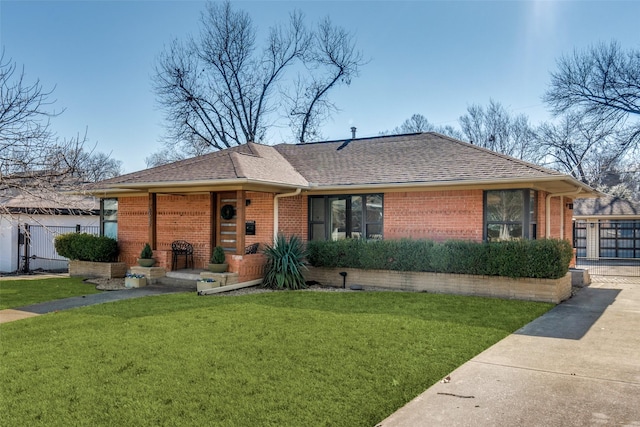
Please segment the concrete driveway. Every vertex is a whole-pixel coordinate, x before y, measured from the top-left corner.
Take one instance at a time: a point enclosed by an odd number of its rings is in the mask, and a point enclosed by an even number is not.
[[[454,426],[640,426],[640,278],[594,276],[591,286],[580,290],[578,294],[483,352],[450,374],[450,381],[437,383],[391,416],[379,423],[379,427]]]

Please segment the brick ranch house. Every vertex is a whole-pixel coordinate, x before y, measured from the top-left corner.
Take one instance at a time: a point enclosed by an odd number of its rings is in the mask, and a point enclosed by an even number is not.
[[[240,282],[262,278],[264,257],[261,253],[247,255],[244,248],[255,243],[271,243],[277,234],[298,235],[304,240],[355,237],[374,239],[424,238],[439,241],[454,239],[477,241],[516,238],[572,238],[572,202],[575,197],[598,197],[598,192],[569,176],[435,133],[410,134],[301,144],[283,144],[272,146],[251,143],[106,180],[92,186],[89,191],[101,199],[101,229],[103,234],[117,238],[120,249],[120,260],[133,267],[145,242],[151,243],[158,266],[171,270],[171,242],[183,239],[193,244],[195,268],[206,268],[214,246],[221,245],[226,249],[229,271],[238,273]]]

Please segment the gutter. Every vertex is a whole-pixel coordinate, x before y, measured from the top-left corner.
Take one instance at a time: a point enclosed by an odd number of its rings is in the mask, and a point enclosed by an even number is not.
[[[286,193],[276,194],[274,198],[274,205],[273,207],[274,211],[273,215],[274,221],[273,233],[274,241],[274,245],[277,241],[279,229],[279,217],[278,213],[279,209],[279,199],[286,197],[292,197],[296,196],[300,194],[302,190],[301,188],[297,188],[294,192]]]
[[[551,193],[546,195],[545,202],[545,221],[546,225],[545,234],[545,238],[549,238],[550,236],[551,221],[550,214],[550,199],[553,197],[561,197],[560,206],[561,210],[560,223],[560,238],[562,239],[564,235],[564,215],[563,196],[576,196],[582,192],[583,188],[577,188],[577,190],[571,192],[555,193]]]
[[[197,187],[208,187],[253,185],[258,185],[296,189],[301,184],[292,184],[273,181],[240,178],[238,179],[222,179],[210,180],[188,181],[154,181],[134,183],[128,183],[124,182],[109,184],[100,187],[84,189],[80,192],[76,190],[67,192],[69,194],[103,194],[115,192],[134,191],[146,192],[150,189],[165,188],[176,188],[174,189]]]

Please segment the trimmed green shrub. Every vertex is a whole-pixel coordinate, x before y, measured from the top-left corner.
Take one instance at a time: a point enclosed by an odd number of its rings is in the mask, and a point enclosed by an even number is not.
[[[221,246],[216,246],[213,251],[210,261],[211,264],[224,264],[226,260],[225,255],[224,248]]]
[[[153,257],[153,252],[151,247],[149,243],[145,243],[140,255],[140,259],[152,259]]]
[[[264,287],[276,289],[288,289],[292,290],[306,288],[306,283],[302,273],[302,269],[305,269],[304,260],[307,253],[301,239],[294,235],[287,240],[283,235],[279,235],[274,245],[265,245],[264,253],[267,257],[267,261],[264,278],[262,283]]]
[[[571,246],[568,241],[547,239],[537,240],[521,240],[487,243],[483,243],[453,240],[441,243],[425,240],[413,240],[407,239],[397,240],[365,241],[361,239],[346,239],[338,241],[312,241],[307,244],[307,259],[310,264],[317,267],[350,268],[432,272],[515,277],[549,278],[554,279],[565,276],[573,253]]]
[[[84,233],[69,233],[56,236],[54,243],[55,249],[59,255],[72,260],[76,260],[98,262],[112,262],[117,260],[118,252],[117,240],[103,236],[96,236]]]

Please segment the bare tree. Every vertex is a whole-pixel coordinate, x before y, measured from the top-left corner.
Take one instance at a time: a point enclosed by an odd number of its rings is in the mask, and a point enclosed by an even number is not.
[[[548,166],[568,174],[585,183],[597,188],[602,178],[621,158],[625,151],[624,144],[615,143],[617,135],[612,127],[602,123],[597,127],[577,113],[563,115],[559,123],[543,123],[538,129],[538,143],[541,151],[545,153],[544,161]],[[615,151],[611,148],[618,147]]]
[[[70,173],[76,166],[74,153],[82,147],[86,138],[79,137],[68,139],[59,139],[50,128],[50,120],[61,113],[49,109],[55,101],[51,100],[52,91],[44,90],[39,80],[32,83],[26,83],[24,69],[18,70],[16,64],[10,60],[4,61],[4,51],[0,58],[0,186],[5,187],[11,185],[11,175],[38,171],[37,175],[42,179],[53,181]]]
[[[317,132],[318,124],[332,112],[333,106],[327,99],[327,92],[341,83],[347,84],[357,73],[361,60],[359,54],[354,50],[351,36],[343,30],[335,27],[327,19],[320,25],[317,33],[310,32],[305,26],[302,14],[296,11],[290,15],[288,24],[271,27],[262,50],[256,40],[256,30],[248,13],[233,9],[229,1],[222,4],[208,3],[201,17],[201,31],[198,38],[191,38],[184,43],[175,40],[159,58],[154,79],[155,89],[159,103],[165,111],[168,131],[164,154],[152,157],[156,160],[171,158],[168,154],[187,152],[197,153],[239,145],[250,141],[258,142],[263,139],[268,128],[276,122],[276,111],[286,105],[289,109],[285,115],[298,125],[296,131],[298,139],[303,140]],[[295,64],[315,77],[298,79],[302,93],[285,98],[278,89],[289,69],[296,69]]]
[[[74,169],[71,175],[79,179],[84,182],[96,182],[118,176],[122,174],[122,162],[113,158],[107,153],[93,151],[86,151],[82,149],[78,153],[74,153],[75,164]]]
[[[394,128],[393,133],[401,134],[408,133],[427,132],[435,129],[435,125],[432,124],[424,115],[420,114],[413,114],[410,118],[406,119],[399,127]]]
[[[328,92],[333,88],[341,84],[350,85],[352,78],[357,77],[359,73],[359,68],[365,63],[360,52],[356,51],[353,36],[343,28],[334,26],[328,17],[319,24],[317,32],[313,36],[309,51],[304,59],[307,69],[313,70],[306,81],[300,78],[296,85],[297,91],[290,110],[290,115],[293,128],[299,141],[304,142],[320,138],[319,128],[322,122],[338,109],[328,98]]]
[[[553,112],[558,115],[568,112],[577,112],[596,127],[601,126],[601,122],[606,122],[608,126],[617,128],[619,132],[624,132],[624,138],[621,142],[628,147],[636,146],[640,140],[640,49],[631,49],[625,52],[616,41],[606,44],[602,43],[584,51],[574,51],[572,55],[564,56],[558,60],[557,71],[551,74],[551,84],[543,99],[551,106]]]
[[[34,200],[55,201],[60,199],[59,189],[68,189],[70,183],[77,184],[80,171],[92,169],[96,179],[97,167],[104,168],[111,163],[104,157],[94,158],[83,150],[87,135],[66,139],[60,138],[52,131],[50,120],[62,113],[53,110],[52,90],[44,90],[39,80],[29,83],[23,69],[19,69],[13,61],[4,59],[4,51],[0,56],[0,212],[8,213],[2,200],[18,196]]]
[[[402,124],[391,131],[385,131],[380,133],[381,135],[396,134],[404,134],[424,132],[436,132],[458,139],[462,139],[463,135],[459,130],[451,126],[439,126],[432,123],[422,114],[413,114],[410,118],[406,119]]]
[[[153,167],[174,162],[180,160],[205,154],[213,150],[210,145],[204,141],[196,138],[192,142],[191,144],[184,144],[179,146],[174,144],[166,144],[160,151],[156,152],[145,158],[146,167]]]
[[[486,108],[476,104],[469,106],[466,114],[460,117],[459,122],[464,135],[473,144],[520,159],[532,162],[538,161],[539,153],[535,143],[535,132],[529,123],[528,118],[524,115],[513,116],[498,102],[491,100]]]

